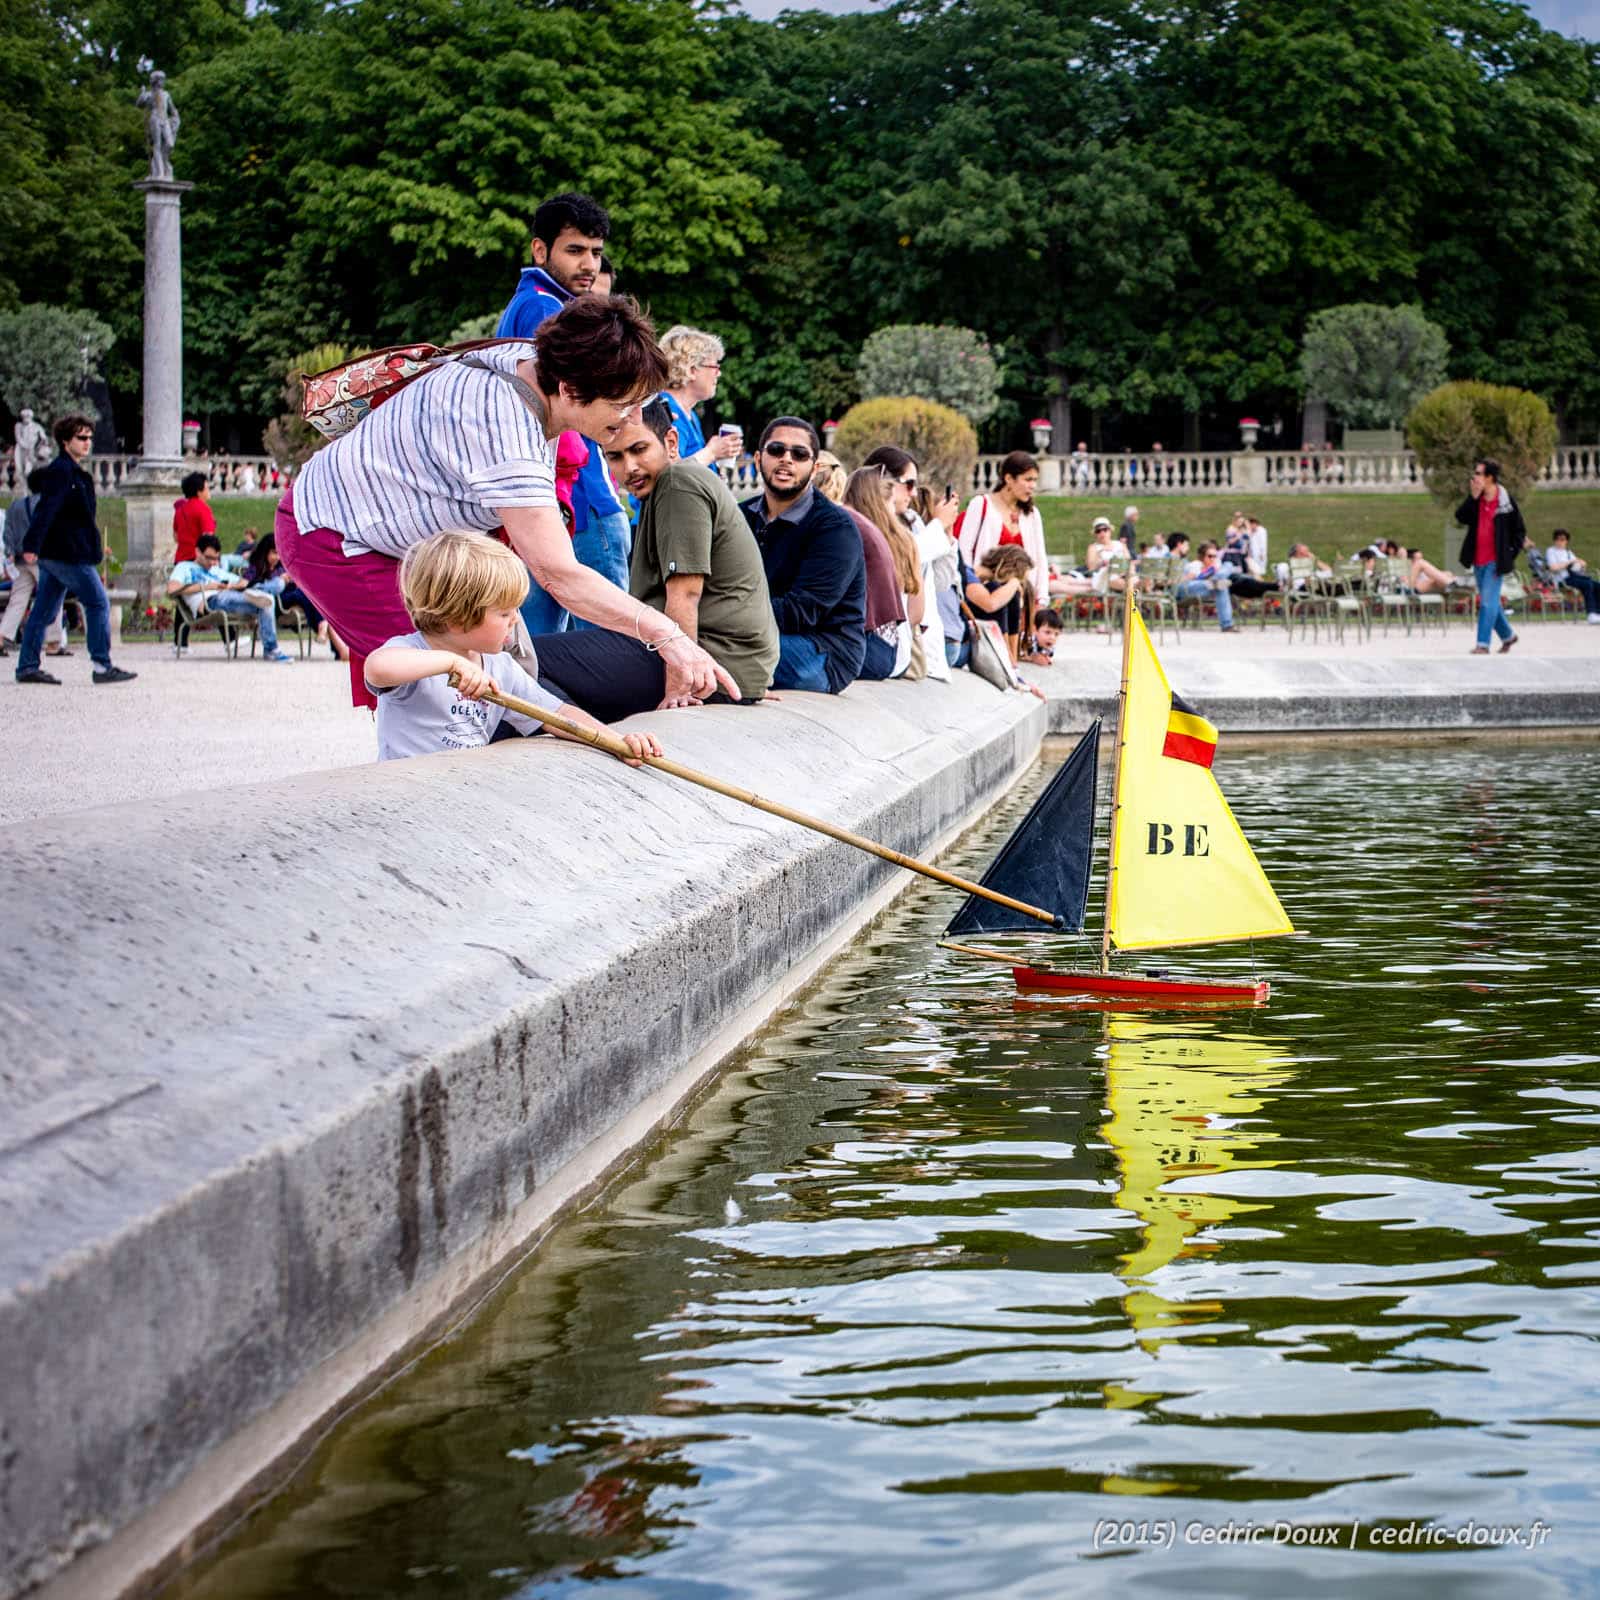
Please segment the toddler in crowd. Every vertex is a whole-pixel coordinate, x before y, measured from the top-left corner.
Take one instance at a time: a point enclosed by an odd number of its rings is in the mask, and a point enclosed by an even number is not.
[[[1054,609],[1040,608],[1033,614],[1033,638],[1031,651],[1020,659],[1028,664],[1043,666],[1053,666],[1053,651],[1062,630],[1062,617]]]
[[[376,716],[380,761],[488,745],[504,721],[523,736],[540,732],[542,723],[481,698],[491,689],[529,701],[585,728],[603,726],[586,712],[551,695],[504,648],[530,583],[526,567],[508,547],[482,534],[445,531],[408,548],[400,567],[401,596],[418,631],[391,638],[365,659],[365,680],[378,701]],[[630,733],[622,736],[636,758],[662,754],[653,735]]]

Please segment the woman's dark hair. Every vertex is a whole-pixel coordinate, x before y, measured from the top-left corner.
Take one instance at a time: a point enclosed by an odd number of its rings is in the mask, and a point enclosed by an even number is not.
[[[599,399],[624,402],[665,386],[668,368],[650,319],[629,296],[579,295],[538,328],[535,361],[539,386],[549,396],[564,382],[580,405]]]
[[[980,555],[977,565],[988,570],[995,581],[1003,582],[1015,577],[1020,581],[1025,580],[1032,570],[1033,562],[1021,546],[1008,545],[994,547]]]
[[[195,498],[207,484],[207,475],[202,472],[196,471],[185,475],[181,480],[180,487],[182,495],[186,498]]]
[[[1002,484],[1007,478],[1020,477],[1030,472],[1038,470],[1038,462],[1034,456],[1025,451],[1018,450],[1010,453],[1001,461],[998,472]]]
[[[78,413],[69,413],[57,419],[52,428],[52,435],[57,443],[64,446],[74,435],[86,428],[92,430],[94,426],[93,419]]]
[[[570,227],[586,238],[608,239],[611,225],[608,213],[593,198],[578,192],[566,192],[550,199],[539,206],[533,217],[532,236],[552,248],[563,229]]]
[[[256,539],[250,550],[245,569],[245,575],[251,583],[259,583],[271,576],[269,556],[276,552],[275,532],[269,531]]]
[[[918,463],[914,457],[904,450],[892,444],[885,444],[877,447],[864,458],[862,465],[868,467],[883,467],[896,479],[903,477],[907,467],[916,467]]]

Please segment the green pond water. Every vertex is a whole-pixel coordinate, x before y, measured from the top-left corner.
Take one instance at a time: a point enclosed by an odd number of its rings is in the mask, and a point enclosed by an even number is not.
[[[1509,1596],[1594,1595],[1600,1563],[1600,1048],[1600,745],[1547,743],[1227,752],[1216,770],[1304,939],[1259,946],[1252,958],[1275,992],[1260,1012],[1110,1015],[1017,998],[1006,972],[933,947],[957,900],[931,885],[902,897],[593,1208],[563,1225],[467,1327],[348,1418],[295,1480],[169,1591],[197,1597],[537,1596],[593,1587],[634,1596]],[[1032,779],[946,860],[978,869],[1038,784]],[[1249,972],[1252,952],[1230,945],[1184,959],[1189,971]]]

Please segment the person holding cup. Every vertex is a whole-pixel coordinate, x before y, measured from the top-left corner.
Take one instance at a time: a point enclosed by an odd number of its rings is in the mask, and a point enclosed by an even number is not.
[[[668,362],[668,384],[660,395],[670,408],[679,439],[680,457],[720,472],[720,462],[738,458],[743,448],[741,428],[726,423],[708,443],[694,408],[716,395],[725,348],[715,335],[684,325],[675,325],[661,338],[660,344]]]

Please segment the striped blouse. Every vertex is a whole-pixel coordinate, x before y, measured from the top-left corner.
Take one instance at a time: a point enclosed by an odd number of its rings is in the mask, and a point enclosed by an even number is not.
[[[325,527],[343,534],[346,555],[374,552],[398,558],[410,546],[442,531],[471,530],[487,532],[499,526],[503,507],[555,508],[555,442],[545,438],[540,421],[511,383],[484,369],[451,362],[418,378],[309,460],[295,483],[295,517],[302,528]],[[533,354],[532,343],[487,348],[476,357],[507,373]]]

